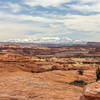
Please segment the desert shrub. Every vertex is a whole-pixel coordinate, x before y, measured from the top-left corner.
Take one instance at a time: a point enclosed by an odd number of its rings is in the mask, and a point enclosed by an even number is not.
[[[86,81],[81,80],[76,80],[74,81],[69,83],[70,85],[83,86],[88,84],[85,82]]]
[[[100,67],[98,67],[96,71],[96,81],[100,80]]]
[[[78,71],[79,75],[83,75],[84,71],[83,69],[79,69]]]
[[[57,68],[54,64],[52,67],[52,70],[57,70]]]
[[[45,61],[49,61],[49,58],[45,58]]]

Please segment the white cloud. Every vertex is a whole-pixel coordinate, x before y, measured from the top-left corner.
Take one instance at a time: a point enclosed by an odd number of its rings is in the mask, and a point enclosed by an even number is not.
[[[16,4],[12,3],[8,3],[8,7],[13,11],[11,12],[17,13],[15,12],[19,12],[23,9],[22,8],[19,4],[15,3]]]
[[[4,39],[11,38],[23,38],[23,39],[31,35],[27,34],[30,32],[34,32],[34,34],[30,36],[32,36],[34,38],[51,37],[52,41],[54,36],[54,38],[57,36],[61,35],[61,34],[66,36],[68,34],[72,33],[71,30],[75,30],[76,32],[78,31],[89,32],[87,33],[83,33],[86,34],[94,34],[95,36],[95,33],[99,33],[100,32],[99,25],[100,27],[99,17],[100,19],[100,14],[96,15],[85,16],[81,15],[71,15],[71,14],[64,16],[59,15],[57,19],[56,17],[56,20],[52,18],[46,18],[45,16],[43,17],[37,17],[26,15],[14,15],[10,14],[0,13],[0,18],[1,18],[6,21],[4,21],[0,22],[0,37],[4,37],[1,39],[6,38]],[[28,23],[25,24],[23,21],[30,21],[29,20],[32,22]],[[59,22],[63,24],[58,24],[55,22]],[[48,25],[48,27],[45,27],[45,25]],[[9,20],[6,19],[8,18]],[[10,19],[10,23],[9,21]],[[35,33],[36,31],[36,35]],[[57,37],[56,39],[58,39]],[[45,41],[45,38],[44,39]]]
[[[85,16],[79,15],[67,15],[66,17],[71,19],[64,20],[64,23],[68,28],[78,30],[84,31],[88,31],[89,33],[86,34],[92,33],[90,32],[94,33],[92,32],[96,33],[94,32],[100,32],[99,28],[100,24],[99,17],[100,19],[100,14],[96,15]]]
[[[23,7],[16,3],[15,3],[7,2],[9,3],[2,4],[0,5],[0,9],[6,9],[6,11],[10,10],[8,11],[15,13],[22,11]]]
[[[26,4],[30,6],[41,6],[46,7],[51,6],[55,7],[59,6],[64,3],[72,1],[73,0],[29,0],[31,1],[27,0],[26,0]]]
[[[1,18],[6,18],[4,19],[9,18],[13,20],[14,18],[14,20],[25,21],[32,21],[41,22],[48,23],[59,22],[63,22],[61,20],[57,19],[52,19],[45,17],[37,16],[25,15],[21,14],[23,15],[17,15],[9,14],[1,12],[0,15]],[[5,15],[6,15],[6,16],[5,17]]]
[[[14,15],[10,14],[0,13],[0,18],[8,19],[7,18],[10,20],[11,19],[12,21],[16,21],[15,20],[19,22],[20,24],[20,21],[28,21],[37,22],[37,26],[38,28],[38,26],[41,22],[41,25],[39,27],[40,31],[41,31],[45,32],[41,29],[47,30],[45,29],[52,28],[50,29],[54,31],[53,33],[59,29],[60,30],[66,30],[62,32],[64,32],[68,29],[72,29],[76,30],[87,31],[98,32],[100,31],[99,28],[100,23],[99,20],[100,16],[99,14],[97,15],[84,16],[80,15],[69,15],[71,14],[64,16],[57,16],[59,17],[55,19],[51,18],[46,18],[45,16],[43,17],[38,17],[40,16],[36,17],[27,15]],[[39,29],[37,28],[36,29],[36,24],[32,24],[30,25],[34,25],[34,30],[35,32]],[[47,25],[49,26],[44,28],[43,27],[41,28],[40,28],[44,23],[44,26]],[[55,23],[63,23],[61,24],[53,24]],[[49,33],[51,32],[49,29]],[[4,16],[5,15],[7,16]]]
[[[54,13],[47,14],[41,11],[40,15],[35,16],[27,14],[28,15],[22,14],[16,15],[14,14],[6,13],[2,11],[0,13],[0,38],[1,40],[13,38],[18,40],[15,41],[21,41],[19,40],[28,41],[32,41],[33,38],[33,40],[36,41],[40,39],[38,38],[42,38],[42,41],[56,41],[60,40],[60,37],[61,35],[66,37],[67,34],[69,34],[73,33],[72,30],[73,30],[76,32],[85,32],[81,34],[89,34],[94,35],[94,38],[92,38],[90,39],[97,40],[98,39],[100,31],[99,27],[100,25],[100,20],[99,22],[100,16],[100,14],[91,15],[87,16],[81,15],[75,15],[69,14],[65,15],[65,16],[60,14],[56,15],[54,15]],[[100,5],[99,1],[97,4],[96,0],[78,0],[79,2],[80,3],[76,4],[69,5],[70,8],[68,9],[72,8],[75,10],[85,12],[100,12]],[[34,6],[40,5],[44,7],[50,7],[48,6],[58,7],[58,9],[60,5],[66,2],[74,1],[76,0],[67,0],[69,1],[63,0],[43,0],[45,1],[39,0],[26,0],[27,5],[32,6],[31,9]],[[12,12],[17,12],[21,11],[21,7],[19,5],[15,4],[16,5],[10,4],[9,5],[10,9],[11,7]],[[70,37],[63,40],[67,40],[71,41]],[[95,3],[91,5],[84,4],[87,3]],[[89,39],[91,38],[85,37],[87,38],[82,38],[86,40]],[[28,33],[32,33],[33,31],[34,33],[30,35],[30,34]],[[30,36],[32,37],[32,39],[31,40]],[[41,12],[42,14],[42,16],[41,17]],[[75,33],[75,34],[79,34],[77,33]],[[87,32],[89,33],[84,33]],[[96,3],[96,7],[95,5]]]
[[[69,5],[70,8],[75,10],[80,11],[83,13],[94,12],[100,12],[100,2],[92,5],[79,5],[81,4],[73,5]]]
[[[90,3],[96,3],[100,2],[99,0],[78,0],[79,2],[79,3],[83,4]]]
[[[4,40],[12,38],[20,38],[18,37],[22,38],[26,36],[26,33],[30,31],[31,27],[31,26],[25,24],[15,23],[4,21],[6,22],[3,21],[1,22],[0,23],[0,40]]]

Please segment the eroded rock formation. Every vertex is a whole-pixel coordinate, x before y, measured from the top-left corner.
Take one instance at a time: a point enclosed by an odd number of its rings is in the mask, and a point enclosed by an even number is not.
[[[84,90],[83,95],[80,99],[81,100],[100,100],[100,81],[98,82],[97,82],[87,85]]]

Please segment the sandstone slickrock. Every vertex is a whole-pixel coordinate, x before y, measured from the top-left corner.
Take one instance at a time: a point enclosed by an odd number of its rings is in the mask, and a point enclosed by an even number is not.
[[[83,95],[80,99],[81,100],[100,100],[100,81],[98,82],[97,82],[87,85],[84,90]]]
[[[65,83],[68,79],[70,80],[69,81],[73,79],[74,77],[69,79],[69,78],[66,76],[67,72],[57,71],[50,71],[52,72],[37,73],[31,74],[33,73],[25,72],[16,72],[8,73],[10,72],[4,73],[0,73],[0,100],[79,100],[80,94],[81,96],[82,89],[81,87],[73,86],[70,85],[66,83]],[[16,99],[11,99],[14,98]]]
[[[27,47],[19,46],[21,47],[11,46],[4,47],[6,46],[0,48],[0,96],[0,100],[79,100],[83,90],[83,88],[78,86],[75,86],[75,84],[71,85],[69,83],[74,81],[77,80],[82,80],[88,83],[92,82],[96,80],[96,74],[95,76],[96,68],[94,65],[94,63],[90,63],[91,62],[99,62],[100,60],[99,58],[95,59],[93,53],[92,57],[94,58],[88,58],[87,55],[79,54],[66,55],[61,53],[61,52],[65,53],[69,51],[69,50],[74,51],[80,50],[82,51],[87,50],[86,48],[82,48],[80,47],[76,48],[70,47],[55,48],[41,47]],[[81,67],[84,71],[83,75],[79,75],[78,71]],[[81,99],[85,100],[86,99],[87,99],[86,95],[84,95]],[[86,60],[86,64],[83,64],[84,60],[85,62]],[[88,55],[89,57],[92,55]],[[89,63],[88,65],[87,62],[89,62]],[[84,57],[82,58],[79,57]]]

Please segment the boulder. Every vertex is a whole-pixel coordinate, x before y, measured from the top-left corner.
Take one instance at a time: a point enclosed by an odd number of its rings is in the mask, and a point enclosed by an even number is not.
[[[81,100],[100,100],[100,81],[98,82],[97,82],[87,85],[84,90],[83,95],[80,99]]]

